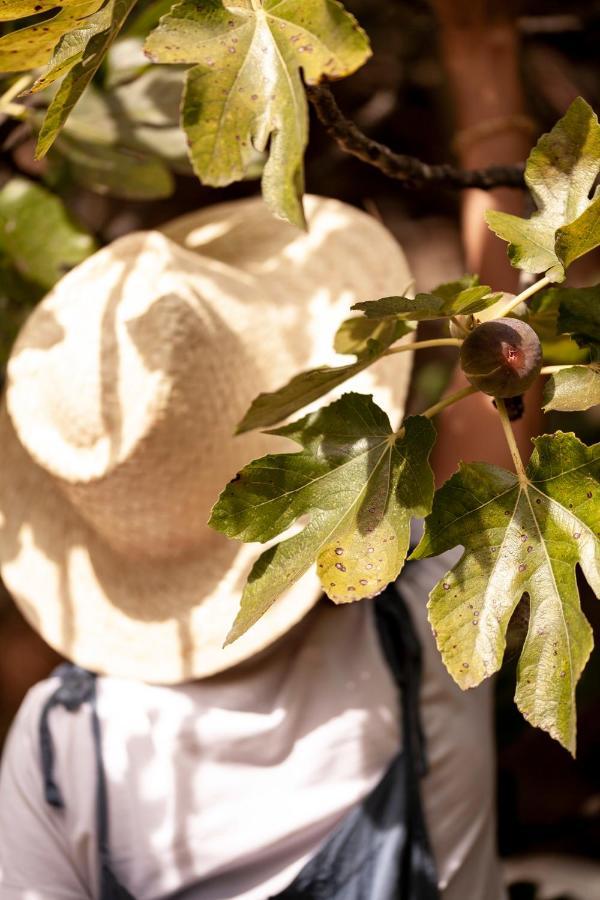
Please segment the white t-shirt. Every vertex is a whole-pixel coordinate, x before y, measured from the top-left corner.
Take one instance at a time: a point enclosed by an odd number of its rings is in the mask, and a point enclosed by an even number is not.
[[[377,783],[401,744],[397,691],[380,649],[371,603],[365,602],[336,608],[324,601],[277,647],[244,666],[210,679],[171,688],[106,677],[98,679],[98,708],[108,789],[111,863],[117,877],[137,900],[176,897],[180,900],[261,900],[284,889],[344,815]],[[65,810],[52,809],[44,801],[37,729],[43,704],[56,687],[57,679],[48,679],[31,689],[13,726],[3,758],[0,779],[0,900],[83,900],[97,897],[95,765],[88,706],[73,714],[58,706],[49,714],[56,755],[54,771],[65,800]],[[447,568],[448,558],[408,566],[401,585],[424,645],[422,708],[431,771],[423,781],[425,812],[445,900],[500,900],[503,896],[495,850],[493,795],[494,774],[489,687],[462,694],[447,675],[436,652],[425,617],[426,592]]]

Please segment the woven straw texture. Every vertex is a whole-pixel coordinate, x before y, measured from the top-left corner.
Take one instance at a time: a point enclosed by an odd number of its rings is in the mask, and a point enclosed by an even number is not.
[[[247,574],[263,546],[234,543],[208,529],[206,521],[222,487],[246,462],[265,453],[292,449],[283,439],[256,433],[233,438],[234,428],[258,392],[275,389],[309,365],[345,362],[331,351],[332,335],[355,301],[401,292],[410,278],[402,252],[387,231],[372,218],[337,201],[308,197],[309,232],[305,234],[271,216],[259,199],[222,204],[172,222],[160,232],[140,232],[121,238],[70,272],[34,311],[18,339],[9,362],[6,395],[0,418],[3,464],[0,474],[0,568],[4,581],[29,621],[53,647],[75,662],[94,671],[161,683],[174,683],[215,674],[252,656],[287,632],[319,598],[317,575],[308,572],[244,637],[222,650],[223,639],[234,620]],[[396,423],[401,418],[410,369],[409,353],[383,360],[339,389],[371,392]]]

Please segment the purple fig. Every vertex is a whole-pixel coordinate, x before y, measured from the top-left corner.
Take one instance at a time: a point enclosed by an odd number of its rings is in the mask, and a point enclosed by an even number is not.
[[[478,325],[464,340],[460,352],[461,366],[466,376],[473,386],[490,395],[499,398],[514,397],[526,391],[539,375],[543,358],[541,344],[534,330],[527,324],[517,319],[501,318]]]

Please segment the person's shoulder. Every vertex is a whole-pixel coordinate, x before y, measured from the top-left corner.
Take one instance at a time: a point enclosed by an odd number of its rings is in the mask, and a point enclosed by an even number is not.
[[[48,699],[55,693],[60,684],[60,678],[54,674],[34,684],[25,694],[11,727],[9,738],[16,731],[23,733],[30,733],[37,731],[38,723]]]

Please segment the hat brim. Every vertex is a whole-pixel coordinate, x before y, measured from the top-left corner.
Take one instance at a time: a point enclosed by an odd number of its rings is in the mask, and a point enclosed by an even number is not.
[[[0,573],[27,619],[52,647],[76,663],[97,672],[165,684],[209,677],[251,658],[278,640],[306,615],[323,593],[315,570],[309,571],[274,603],[270,610],[243,636],[223,649],[223,643],[234,621],[248,574],[265,546],[236,543],[201,524],[196,521],[191,531],[197,539],[186,556],[155,557],[151,550],[124,554],[114,532],[93,528],[94,517],[83,516],[67,486],[69,471],[57,473],[45,464],[47,444],[38,409],[25,403],[31,390],[38,401],[37,383],[42,376],[36,358],[28,369],[17,350],[10,368],[7,393],[10,411],[0,409],[0,444],[4,452],[0,475]],[[331,347],[332,330],[347,316],[353,299],[383,296],[406,285],[409,275],[403,254],[390,234],[366,214],[331,199],[305,198],[311,229],[308,236],[274,219],[258,198],[209,208],[168,224],[163,231],[186,249],[185,271],[196,258],[200,273],[208,266],[207,280],[238,269],[266,299],[270,317],[257,315],[256,329],[280,348],[261,377],[262,389],[273,389],[310,365],[339,362]],[[93,304],[100,304],[106,291],[100,275],[112,261],[145,245],[155,247],[157,235],[122,237],[127,244],[104,248],[68,275],[31,316],[46,340],[47,323],[39,318],[49,303],[55,309],[78,307],[84,280],[94,278]],[[373,394],[378,403],[400,422],[410,375],[411,352],[384,358],[343,385],[341,389]],[[224,457],[218,461],[224,477],[204,476],[218,490],[243,463],[267,450],[246,455],[227,468]],[[60,391],[49,390],[39,402],[60,402]],[[241,318],[235,325],[251,343],[251,331]],[[68,424],[69,407],[58,411]],[[286,304],[279,301],[284,284]]]
[[[318,600],[321,592],[316,573],[309,572],[287,591],[247,633],[226,648],[222,646],[236,614],[243,586],[253,563],[264,547],[236,543],[208,529],[201,553],[170,561],[122,558],[81,518],[50,476],[32,460],[19,441],[4,405],[0,411],[0,444],[3,449],[3,465],[0,470],[0,567],[4,582],[33,628],[57,651],[91,671],[164,684],[204,678],[230,668],[263,650],[292,628]]]

